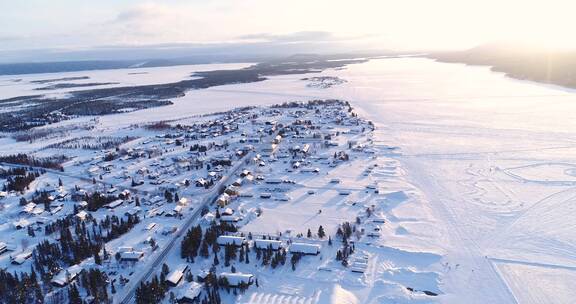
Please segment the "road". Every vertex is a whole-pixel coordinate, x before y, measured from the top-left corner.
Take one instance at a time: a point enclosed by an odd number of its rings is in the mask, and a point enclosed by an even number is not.
[[[131,279],[130,283],[123,288],[122,292],[115,297],[113,303],[119,303],[124,304],[133,303],[135,298],[135,292],[138,286],[140,286],[141,282],[146,282],[158,269],[164,262],[168,255],[178,242],[185,234],[199,216],[202,209],[214,201],[218,196],[220,192],[228,182],[230,178],[234,176],[239,169],[243,167],[245,159],[251,159],[253,152],[249,152],[234,165],[226,176],[223,177],[218,184],[209,191],[202,200],[200,204],[198,204],[190,215],[185,219],[185,223],[178,230],[174,235],[174,236],[153,260],[144,268],[147,269],[138,273],[142,273],[139,277]]]

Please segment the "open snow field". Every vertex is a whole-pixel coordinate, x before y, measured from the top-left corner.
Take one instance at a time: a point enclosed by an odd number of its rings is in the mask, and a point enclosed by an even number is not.
[[[223,86],[188,92],[185,97],[173,100],[174,105],[101,117],[95,130],[103,132],[128,131],[131,124],[153,121],[179,119],[240,106],[273,104],[289,101],[331,97],[349,100],[362,116],[375,122],[374,140],[378,154],[389,153],[388,145],[401,148],[378,161],[382,166],[368,177],[342,166],[335,169],[343,181],[339,186],[353,190],[375,180],[389,192],[401,191],[405,195],[380,196],[371,200],[385,200],[387,221],[382,230],[380,239],[373,244],[358,246],[373,257],[368,279],[358,282],[351,274],[342,274],[335,283],[328,274],[305,267],[289,280],[272,279],[272,273],[261,281],[276,288],[253,289],[238,298],[240,303],[330,303],[329,294],[338,294],[350,304],[361,298],[368,303],[414,303],[434,301],[448,303],[571,303],[576,296],[576,149],[576,93],[566,89],[510,79],[487,68],[441,63],[419,58],[374,60],[342,69],[324,71],[321,76],[337,76],[348,82],[325,89],[308,87],[303,75],[278,76],[264,82]],[[360,190],[343,199],[334,189],[308,196],[308,188],[324,187],[327,181],[318,178],[291,193],[292,200],[284,204],[263,206],[264,215],[244,226],[247,232],[260,228],[299,231],[319,208],[324,211],[317,215],[330,233],[352,207],[345,201],[367,199]],[[413,286],[418,289],[441,293],[440,297],[424,298],[410,294],[402,286]],[[174,73],[161,82],[187,77],[192,70],[172,66]],[[24,149],[5,137],[1,150]],[[4,78],[2,92],[14,91]],[[295,207],[308,216],[294,216],[291,212]],[[307,285],[308,279],[319,280],[317,285]],[[118,71],[98,71],[89,73],[118,73]],[[293,277],[305,277],[301,282]],[[56,125],[67,125],[70,120]],[[71,122],[90,120],[83,118]]]

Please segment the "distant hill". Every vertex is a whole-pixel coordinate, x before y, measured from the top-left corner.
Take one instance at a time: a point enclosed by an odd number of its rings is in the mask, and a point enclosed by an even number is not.
[[[472,65],[480,65],[491,66],[493,71],[504,72],[509,76],[514,78],[558,85],[567,87],[576,88],[576,50],[564,51],[557,50],[553,51],[535,47],[522,46],[509,44],[488,44],[464,51],[446,52],[434,53],[429,56],[440,61],[464,63]]]

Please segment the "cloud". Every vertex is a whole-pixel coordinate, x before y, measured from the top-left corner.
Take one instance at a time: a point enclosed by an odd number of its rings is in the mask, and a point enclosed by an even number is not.
[[[262,33],[254,34],[248,34],[237,37],[242,40],[252,40],[272,42],[316,42],[321,41],[336,40],[336,37],[332,33],[324,31],[302,31],[293,33],[283,34]]]

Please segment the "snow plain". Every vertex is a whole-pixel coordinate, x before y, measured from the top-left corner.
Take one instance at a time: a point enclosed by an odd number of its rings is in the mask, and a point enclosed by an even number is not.
[[[571,303],[576,296],[576,192],[572,167],[576,164],[576,96],[572,90],[511,79],[482,67],[440,63],[420,58],[375,59],[367,63],[349,66],[345,69],[324,71],[321,76],[335,76],[348,80],[344,84],[325,89],[307,87],[302,75],[277,76],[260,83],[230,85],[189,92],[169,106],[101,117],[96,130],[104,132],[127,128],[132,124],[152,121],[179,119],[240,106],[274,104],[286,101],[332,98],[348,99],[362,115],[376,124],[375,141],[380,146],[399,146],[401,152],[393,157],[399,164],[403,183],[412,191],[411,204],[400,204],[391,207],[392,219],[376,253],[390,261],[380,263],[372,281],[376,295],[361,297],[373,303],[410,303],[411,299],[393,297],[399,293],[389,281],[438,275],[438,288],[443,294],[436,301],[447,303]],[[346,296],[355,286],[349,282],[342,286],[322,282],[314,287],[323,290],[317,294],[308,286],[300,286],[313,298],[322,299],[326,293],[339,292]],[[431,273],[405,274],[413,264],[427,265],[436,264],[441,271]],[[265,303],[266,290],[247,295],[250,303]],[[21,149],[7,139],[3,139],[4,149]],[[279,282],[288,291],[299,282]],[[398,179],[383,172],[382,179],[395,183]],[[385,265],[403,265],[408,265],[399,272]],[[16,83],[1,90],[18,90]]]

